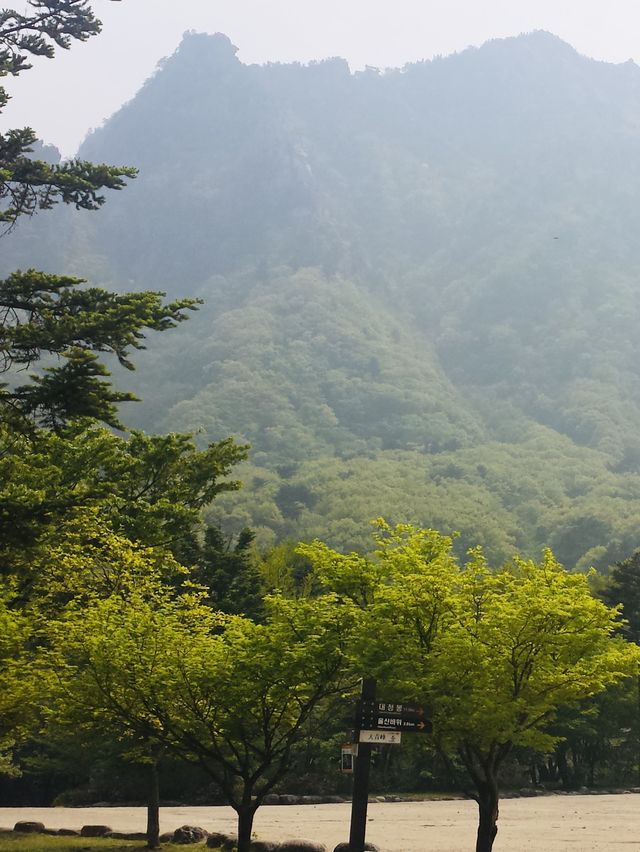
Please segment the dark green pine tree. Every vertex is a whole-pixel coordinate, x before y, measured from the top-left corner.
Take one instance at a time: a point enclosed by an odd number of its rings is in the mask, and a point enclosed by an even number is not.
[[[32,377],[28,384],[11,388],[0,386],[0,415],[32,418],[51,428],[56,428],[69,419],[88,416],[117,427],[116,404],[136,398],[132,395],[114,391],[108,379],[109,372],[96,353],[111,353],[126,369],[134,369],[129,354],[130,350],[144,348],[144,329],[163,331],[186,319],[185,310],[196,308],[196,301],[188,299],[163,304],[163,293],[149,292],[115,294],[99,288],[85,287],[81,279],[28,270],[14,273],[0,283],[0,373],[7,372],[13,367],[25,368],[45,355],[59,357],[63,363],[47,368],[42,375]]]
[[[102,189],[122,189],[126,178],[135,176],[136,170],[128,167],[116,167],[76,160],[55,164],[31,158],[37,138],[32,128],[10,129],[0,136],[0,221],[10,228],[19,216],[50,208],[59,202],[74,204],[77,208],[95,209],[103,203]],[[84,41],[101,31],[101,22],[95,17],[87,0],[28,0],[19,10],[7,8],[0,9],[0,77],[16,76],[32,67],[30,57],[54,57],[56,48],[68,49],[74,40]],[[4,86],[0,86],[0,112],[11,98]]]
[[[243,528],[234,544],[225,538],[219,527],[210,525],[205,532],[204,541],[192,572],[192,579],[209,589],[209,603],[217,609],[230,614],[242,614],[259,622],[263,616],[263,587],[261,574],[255,563],[252,547],[255,535],[253,531]]]
[[[19,388],[0,385],[0,417],[15,426],[27,419],[55,429],[68,420],[87,416],[117,427],[116,405],[134,397],[111,389],[108,371],[96,353],[113,353],[124,367],[133,369],[127,353],[133,348],[143,348],[144,329],[164,330],[184,319],[184,309],[196,307],[192,299],[163,305],[163,293],[151,292],[118,295],[96,288],[84,287],[84,280],[30,270],[15,273],[0,283],[0,373],[37,362],[43,354],[61,357],[61,365],[48,366],[45,372]],[[57,203],[72,204],[79,209],[95,210],[104,203],[103,189],[123,189],[127,178],[135,177],[136,169],[73,160],[56,164],[32,156],[38,138],[30,127],[0,133],[0,227],[5,233],[13,227],[20,216],[51,208]],[[53,58],[57,48],[68,49],[74,41],[84,41],[100,32],[101,25],[87,0],[27,0],[20,9],[0,9],[0,78],[14,77],[29,69],[32,56]],[[5,87],[0,85],[0,113],[10,97]]]
[[[622,614],[627,623],[621,630],[629,640],[640,644],[640,550],[636,550],[630,557],[613,565],[608,580],[608,584],[601,594],[606,603],[611,606],[622,604],[624,608]]]

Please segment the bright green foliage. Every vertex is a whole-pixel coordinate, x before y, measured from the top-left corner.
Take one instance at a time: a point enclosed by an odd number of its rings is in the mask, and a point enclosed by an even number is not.
[[[595,694],[634,672],[638,654],[634,648],[612,636],[617,623],[617,609],[610,609],[592,596],[586,576],[565,571],[547,550],[541,563],[517,559],[499,571],[490,570],[480,552],[475,551],[463,569],[451,554],[451,540],[432,531],[400,526],[392,529],[381,523],[376,558],[368,560],[355,554],[344,556],[318,543],[299,548],[312,560],[324,585],[362,607],[361,641],[356,654],[364,673],[376,674],[384,688],[400,693],[400,698],[429,701],[433,710],[436,735],[449,750],[467,741],[483,751],[503,742],[545,750],[554,743],[545,730],[558,707]]]
[[[185,571],[165,549],[145,547],[114,531],[99,503],[69,507],[48,527],[43,526],[37,539],[30,548],[5,547],[4,557],[16,556],[20,564],[9,562],[9,575],[2,578],[2,593],[0,607],[0,755],[14,743],[33,736],[43,709],[49,706],[53,672],[63,664],[51,639],[55,631],[54,625],[63,611],[82,617],[82,611],[89,603],[115,596],[127,596],[134,587],[149,600],[157,596],[160,579],[171,580],[176,586],[178,578],[185,579]]]
[[[73,620],[82,620],[86,609],[99,601],[114,599],[127,603],[135,593],[139,600],[152,607],[164,594],[163,581],[179,587],[178,577],[187,587],[186,572],[161,548],[145,548],[114,532],[95,510],[80,509],[67,520],[57,542],[48,542],[42,553],[41,564],[32,564],[31,569],[38,571],[29,589],[29,611],[38,628],[36,652],[41,665],[55,671],[56,676],[51,690],[36,692],[38,705],[47,722],[44,740],[36,746],[36,756],[30,765],[46,772],[53,767],[47,756],[64,749],[70,735],[74,738],[73,749],[82,748],[100,760],[105,754],[129,763],[144,764],[148,778],[147,842],[150,848],[158,848],[159,833],[157,767],[163,748],[143,724],[135,727],[112,715],[85,712],[87,697],[69,698],[65,677],[74,661],[64,654],[60,634]],[[186,588],[180,602],[186,607],[199,598]]]
[[[0,601],[0,774],[10,773],[12,769],[11,751],[20,737],[22,725],[22,695],[19,689],[19,657],[24,645],[27,631],[20,614],[11,612],[7,607],[4,596]]]
[[[97,426],[53,432],[39,428],[29,435],[0,423],[0,558],[3,589],[11,589],[15,617],[35,626],[58,618],[61,607],[67,606],[81,617],[88,602],[113,595],[126,595],[133,584],[149,595],[161,579],[173,589],[187,591],[191,581],[170,553],[185,539],[191,540],[200,526],[200,509],[220,492],[239,485],[226,479],[233,464],[246,453],[229,439],[199,451],[187,435],[148,436],[134,432],[125,439]],[[5,748],[22,739],[37,720],[36,705],[48,705],[44,679],[33,685],[33,714],[25,702],[25,691],[35,673],[42,634],[36,631],[31,647],[34,659],[28,658],[21,667],[10,658],[0,657],[0,709],[5,727],[0,732]]]
[[[292,597],[301,594],[307,594],[312,590],[313,580],[311,573],[311,565],[308,559],[298,551],[295,544],[289,541],[281,544],[269,550],[263,557],[260,566],[264,586],[269,592],[278,591]]]
[[[50,627],[55,649],[68,662],[68,675],[53,714],[58,723],[66,716],[70,724],[116,728],[132,749],[146,747],[153,742],[163,744],[204,767],[238,813],[240,837],[249,836],[253,815],[264,797],[290,768],[296,743],[306,735],[306,725],[344,685],[344,651],[350,632],[349,607],[338,605],[335,595],[299,600],[269,599],[265,623],[260,625],[239,616],[222,616],[192,596],[171,599],[159,587],[150,593],[149,587],[133,588],[81,607],[71,605],[63,619]]]
[[[13,751],[32,731],[39,701],[46,690],[46,673],[33,652],[33,625],[31,620],[15,606],[15,591],[11,585],[3,585],[0,594],[0,774],[17,774],[18,770],[13,761]]]
[[[592,596],[586,576],[565,572],[548,550],[539,564],[516,557],[499,571],[490,571],[479,549],[472,552],[463,569],[451,554],[451,541],[430,530],[420,530],[404,525],[392,528],[379,521],[376,558],[369,561],[357,555],[343,556],[318,543],[301,548],[314,564],[322,583],[361,608],[352,659],[363,675],[378,677],[381,696],[426,703],[432,716],[435,742],[442,754],[460,760],[467,771],[480,811],[477,852],[490,851],[497,831],[499,775],[504,760],[516,745],[542,752],[550,750],[560,737],[549,729],[559,709],[599,693],[638,671],[639,649],[613,636],[619,614]]]
[[[450,616],[453,597],[460,572],[457,562],[451,551],[452,540],[432,530],[417,530],[407,524],[392,528],[383,521],[378,519],[374,538],[377,548],[374,558],[367,558],[355,553],[343,555],[318,542],[299,546],[298,550],[311,561],[320,584],[330,589],[359,608],[360,625],[355,634],[356,646],[354,660],[362,675],[375,674],[384,685],[391,689],[401,690],[403,700],[424,698],[424,680],[428,666],[427,657]]]
[[[427,685],[430,692],[439,696],[435,706],[435,721],[443,744],[449,748],[463,745],[480,755],[507,743],[547,751],[555,740],[545,729],[559,707],[598,693],[635,672],[639,656],[634,647],[612,637],[618,614],[591,595],[585,575],[567,573],[547,550],[540,564],[515,558],[512,565],[495,573],[488,569],[480,553],[475,554],[460,575],[451,614],[431,656]]]
[[[0,550],[2,573],[17,576],[28,587],[38,580],[42,565],[50,561],[50,549],[66,545],[69,534],[82,536],[82,518],[93,512],[100,525],[143,545],[166,550],[191,536],[200,523],[200,509],[221,492],[238,487],[238,482],[226,479],[232,467],[247,451],[227,439],[199,451],[187,435],[149,436],[136,432],[124,439],[96,426],[62,434],[40,430],[31,437],[0,427]],[[94,534],[88,530],[84,537],[90,547]]]
[[[30,127],[18,130],[10,130],[0,136],[0,221],[12,225],[20,215],[33,213],[38,209],[48,209],[58,202],[71,203],[78,208],[94,210],[104,202],[101,189],[121,189],[125,184],[125,178],[135,177],[136,169],[93,164],[82,160],[55,165],[29,157],[36,141],[36,135]],[[100,32],[101,24],[95,17],[87,0],[28,0],[21,10],[5,8],[0,11],[0,77],[15,76],[31,67],[30,56],[54,57],[56,47],[68,50],[73,40],[84,41]],[[10,98],[6,89],[0,86],[0,112]]]
[[[60,570],[54,569],[54,583],[67,598],[62,608],[58,600],[58,616],[44,622],[42,628],[50,641],[50,656],[62,673],[66,670],[71,680],[65,683],[61,677],[57,703],[51,714],[56,724],[72,715],[75,723],[80,719],[90,728],[97,718],[104,725],[108,719],[116,719],[123,731],[133,738],[146,726],[139,703],[129,702],[133,693],[124,700],[122,691],[111,696],[115,711],[100,701],[100,693],[116,677],[126,682],[126,665],[132,669],[132,683],[141,671],[145,672],[147,686],[159,678],[155,688],[163,689],[166,675],[161,663],[163,632],[154,637],[155,627],[166,615],[163,605],[181,625],[184,615],[189,622],[190,604],[198,600],[192,596],[173,601],[163,594],[158,578],[157,563],[150,552],[141,551],[120,537],[110,536],[85,555],[72,541],[60,554],[65,561]],[[72,593],[73,576],[79,572],[79,594]],[[213,614],[206,614],[205,630],[212,628]],[[86,566],[78,572],[82,559],[86,559]]]
[[[68,606],[78,611],[92,601],[116,595],[127,595],[133,587],[142,589],[143,593],[152,597],[157,594],[158,584],[162,581],[175,583],[186,578],[187,572],[163,549],[146,547],[115,532],[99,514],[99,509],[81,509],[70,515],[54,540],[48,540],[46,548],[41,549],[41,558],[31,561],[30,609],[37,617],[57,618],[62,607]]]

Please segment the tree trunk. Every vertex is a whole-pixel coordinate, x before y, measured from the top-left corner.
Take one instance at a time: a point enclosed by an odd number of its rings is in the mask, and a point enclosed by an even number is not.
[[[237,808],[238,820],[238,843],[237,848],[238,852],[249,852],[251,841],[253,822],[256,809],[254,804],[242,804]]]
[[[595,786],[596,768],[598,761],[595,748],[588,754],[588,773],[587,786],[592,790]]]
[[[476,852],[491,852],[498,829],[497,824],[499,810],[498,806],[499,802],[497,784],[490,782],[482,782],[478,787],[478,795],[479,819],[476,848]]]
[[[578,789],[585,786],[584,755],[579,752],[575,745],[571,749],[571,753],[573,768],[574,786]]]
[[[147,802],[147,848],[152,849],[160,849],[159,837],[160,833],[159,812],[159,785],[157,761],[154,760],[149,766],[149,782]]]
[[[573,784],[566,757],[566,747],[564,744],[560,744],[556,749],[557,763],[558,770],[564,790],[568,790],[572,789]]]

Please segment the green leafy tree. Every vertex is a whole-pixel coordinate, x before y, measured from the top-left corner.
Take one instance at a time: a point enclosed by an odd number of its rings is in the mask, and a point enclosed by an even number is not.
[[[112,388],[105,356],[132,370],[131,352],[143,348],[146,332],[174,328],[198,302],[187,298],[165,304],[163,292],[115,293],[89,286],[81,279],[27,269],[0,280],[0,369],[7,381],[0,386],[0,549],[2,594],[10,597],[11,609],[0,609],[6,640],[0,648],[0,686],[5,693],[0,703],[3,714],[0,743],[3,755],[25,736],[31,716],[26,702],[26,675],[21,682],[14,677],[20,637],[30,631],[30,647],[35,659],[50,637],[39,631],[64,607],[80,609],[88,601],[122,593],[134,580],[140,583],[162,576],[188,588],[185,573],[170,555],[200,524],[200,509],[220,492],[238,485],[225,479],[230,467],[247,453],[228,439],[199,450],[188,435],[149,436],[136,432],[122,438],[96,424],[121,428],[116,406],[135,397]],[[57,164],[33,157],[36,135],[29,127],[0,134],[0,221],[8,232],[20,218],[62,203],[88,210],[98,209],[105,200],[102,190],[123,188],[136,169],[92,164],[81,159]],[[25,0],[20,9],[0,10],[0,77],[14,76],[31,67],[30,57],[53,57],[57,48],[66,48],[101,32],[88,0]],[[17,372],[35,366],[39,371],[22,385]],[[133,745],[150,758],[149,736]],[[0,86],[0,112],[10,98],[6,89]],[[34,704],[47,704],[42,688],[33,695]]]
[[[310,590],[313,579],[311,575],[311,564],[302,554],[297,551],[297,546],[291,541],[285,541],[269,550],[263,557],[260,568],[263,576],[263,581],[268,591],[278,590],[289,596],[295,596],[299,594],[307,594]]]
[[[197,598],[190,594],[174,604],[161,580],[182,570],[166,552],[136,544],[106,528],[95,513],[85,511],[76,521],[75,528],[67,526],[64,538],[57,547],[48,547],[38,597],[32,607],[42,643],[51,650],[41,653],[57,673],[56,683],[47,701],[45,737],[62,744],[71,730],[88,750],[102,750],[107,737],[116,745],[121,761],[145,765],[148,769],[147,812],[147,843],[149,848],[159,848],[159,791],[157,770],[164,748],[150,717],[138,704],[133,708],[114,707],[110,701],[100,700],[103,686],[109,692],[109,680],[102,686],[78,665],[78,655],[71,652],[71,637],[85,628],[102,630],[91,640],[99,645],[107,638],[102,634],[117,627],[107,619],[100,624],[90,617],[96,610],[113,612],[114,601],[138,614],[163,605],[188,611],[191,603],[197,604]],[[118,675],[123,658],[115,656],[112,670]],[[92,658],[86,662],[91,670]]]
[[[592,597],[586,576],[566,572],[547,550],[541,563],[516,558],[500,571],[491,571],[477,549],[462,570],[452,556],[450,539],[405,525],[393,529],[381,523],[376,560],[341,555],[318,543],[304,548],[326,584],[363,608],[353,657],[363,672],[377,676],[386,690],[402,699],[426,702],[432,710],[435,742],[442,753],[461,762],[471,783],[469,794],[479,805],[479,819],[476,852],[490,852],[497,833],[500,769],[516,745],[546,753],[558,739],[549,729],[559,708],[596,694],[637,671],[638,649],[613,636],[618,612]]]
[[[38,697],[46,678],[46,674],[32,648],[33,623],[25,614],[13,607],[13,590],[9,585],[0,588],[0,775],[5,774],[13,775],[19,773],[13,759],[14,749],[32,732],[37,715]]]
[[[239,482],[227,478],[234,464],[246,455],[246,449],[226,439],[200,451],[187,435],[148,436],[135,431],[124,439],[98,426],[68,430],[63,435],[41,429],[34,435],[18,434],[0,423],[0,575],[17,577],[25,596],[32,597],[41,586],[40,576],[51,559],[51,550],[68,544],[71,533],[90,548],[97,539],[92,525],[83,526],[88,513],[93,513],[105,529],[162,552],[177,548],[183,539],[191,539],[200,525],[200,510],[222,492],[239,487]]]
[[[291,771],[297,746],[306,736],[308,723],[330,713],[330,702],[345,686],[344,650],[349,636],[349,606],[338,606],[334,594],[308,600],[268,599],[265,623],[258,624],[244,617],[218,614],[195,597],[171,598],[162,590],[152,596],[139,587],[81,607],[68,607],[65,618],[50,625],[57,654],[66,662],[68,677],[62,679],[63,688],[54,713],[59,722],[67,714],[70,724],[115,724],[130,741],[163,744],[184,758],[197,762],[208,774],[238,815],[238,849],[242,852],[249,850],[254,815],[266,795]]]

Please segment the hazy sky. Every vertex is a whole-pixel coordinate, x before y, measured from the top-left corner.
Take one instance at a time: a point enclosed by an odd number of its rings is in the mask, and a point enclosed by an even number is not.
[[[640,3],[636,0],[428,0],[121,0],[94,0],[93,7],[105,26],[102,34],[84,44],[77,44],[51,61],[40,60],[35,68],[7,85],[14,98],[0,120],[0,127],[31,125],[45,141],[56,143],[66,155],[72,155],[87,131],[99,124],[132,96],[153,71],[159,59],[174,52],[185,29],[226,33],[238,47],[243,62],[300,61],[336,56],[347,58],[353,70],[368,65],[390,68],[438,54],[445,55],[488,40],[543,28],[554,33],[588,56],[616,63],[640,58]],[[24,9],[24,0],[6,0],[6,5]]]

